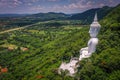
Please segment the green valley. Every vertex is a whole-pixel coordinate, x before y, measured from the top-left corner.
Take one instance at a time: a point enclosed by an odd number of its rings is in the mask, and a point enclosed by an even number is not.
[[[78,57],[79,55],[79,51],[81,48],[86,46],[89,39],[89,26],[88,24],[82,25],[82,21],[80,20],[72,20],[67,17],[67,18],[61,14],[64,19],[56,19],[56,15],[55,14],[55,19],[51,18],[51,20],[43,21],[39,21],[33,22],[31,21],[33,25],[30,26],[22,29],[16,30],[11,31],[0,34],[0,80],[120,80],[120,75],[119,77],[120,71],[120,30],[119,32],[120,26],[120,5],[117,6],[109,10],[110,12],[105,15],[104,16],[100,21],[101,27],[102,25],[101,30],[98,36],[99,40],[99,44],[97,46],[97,50],[91,57],[87,59],[84,59],[78,63],[81,65],[78,67],[78,71],[75,75],[75,77],[66,76],[67,70],[66,72],[62,72],[62,75],[58,74],[58,69],[60,65],[63,61],[68,63],[71,57],[71,56]],[[39,16],[38,14],[37,17]]]

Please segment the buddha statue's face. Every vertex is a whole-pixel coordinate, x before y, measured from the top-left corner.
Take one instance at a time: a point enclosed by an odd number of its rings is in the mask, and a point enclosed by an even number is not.
[[[90,27],[90,28],[89,32],[91,37],[94,38],[96,37],[98,33],[100,28],[98,27]]]

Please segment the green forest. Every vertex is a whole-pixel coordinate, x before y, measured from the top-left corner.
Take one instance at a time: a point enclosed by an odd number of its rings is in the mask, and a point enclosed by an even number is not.
[[[69,62],[71,56],[77,57],[81,54],[79,54],[79,50],[87,45],[87,43],[90,38],[88,31],[89,31],[89,25],[83,25],[81,20],[74,20],[67,17],[66,19],[61,20],[57,19],[53,19],[45,21],[39,21],[33,22],[30,24],[37,23],[21,30],[17,30],[6,33],[0,34],[0,80],[120,80],[120,27],[120,5],[119,5],[108,11],[110,12],[103,16],[105,17],[100,19],[101,28],[100,32],[98,36],[99,40],[99,44],[97,45],[97,49],[95,53],[93,53],[91,57],[83,60],[79,62],[80,67],[78,67],[78,71],[75,75],[75,77],[71,77],[66,75],[67,71],[63,72],[62,71],[62,75],[58,74],[58,69],[62,61],[67,62]]]

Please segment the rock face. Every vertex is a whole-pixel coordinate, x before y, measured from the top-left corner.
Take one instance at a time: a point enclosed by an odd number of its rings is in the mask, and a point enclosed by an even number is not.
[[[77,67],[78,67],[77,63],[79,62],[79,59],[75,57],[73,59],[72,57],[69,63],[62,62],[62,63],[59,68],[60,69],[64,71],[67,70],[69,71],[68,75],[73,76],[73,73],[74,75],[77,71]],[[59,69],[59,74],[61,74],[61,71]]]
[[[84,58],[87,58],[91,56],[93,52],[94,53],[96,50],[96,45],[98,44],[98,40],[97,36],[100,30],[100,26],[101,27],[99,23],[98,22],[97,18],[97,14],[95,14],[94,20],[90,26],[90,31],[89,29],[90,37],[91,37],[89,41],[88,42],[88,46],[84,48],[81,48],[80,53],[79,59],[75,58],[72,58],[69,63],[67,63],[63,62],[60,66],[58,72],[60,74],[62,73],[59,71],[64,70],[62,71],[68,70],[69,72],[69,74],[67,75],[73,76],[74,76],[74,75],[77,71],[77,67],[80,67],[78,66],[80,65],[76,64]]]

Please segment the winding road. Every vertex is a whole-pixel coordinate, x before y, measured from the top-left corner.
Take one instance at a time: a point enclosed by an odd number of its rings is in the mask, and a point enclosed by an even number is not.
[[[32,26],[36,24],[30,24],[32,25],[22,26],[24,27],[15,28],[7,30],[0,32],[0,34],[2,34],[10,32],[17,30],[19,30]]]

